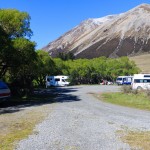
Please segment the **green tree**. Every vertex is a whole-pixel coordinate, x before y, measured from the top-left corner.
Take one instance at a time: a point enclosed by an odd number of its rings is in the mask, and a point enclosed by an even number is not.
[[[15,65],[17,61],[19,62],[22,57],[18,56],[19,52],[16,47],[16,45],[14,49],[14,42],[18,40],[18,38],[30,38],[30,37],[32,34],[32,32],[30,28],[30,16],[25,12],[21,12],[17,10],[13,9],[0,9],[0,41],[1,39],[0,46],[0,78],[2,78],[5,74],[8,69]],[[19,63],[18,64],[19,66]]]
[[[55,70],[54,75],[63,75],[61,74],[66,75],[67,75],[69,66],[66,66],[66,61],[61,60],[63,59],[57,58],[52,59],[54,60],[56,66]]]
[[[10,65],[11,57],[11,50],[13,49],[11,45],[11,42],[8,36],[1,26],[0,27],[0,78],[2,78],[6,72],[9,65]]]
[[[9,69],[10,77],[11,82],[13,83],[13,87],[17,88],[16,89],[12,88],[18,93],[21,95],[26,95],[30,93],[33,89],[32,82],[36,75],[36,71],[35,68],[37,59],[37,55],[35,51],[35,46],[36,46],[35,42],[32,42],[27,39],[23,38],[15,38],[17,39],[13,40],[13,47],[15,50],[15,56],[16,60],[12,62],[14,63],[12,65]]]
[[[37,50],[39,51],[36,51],[38,57],[36,67],[36,76],[35,81],[37,82],[38,86],[44,87],[45,85],[45,81],[46,75],[54,75],[56,71],[56,67],[54,62],[51,58],[48,53],[42,50]]]
[[[32,34],[32,30],[30,28],[30,19],[31,19],[28,13],[24,12],[21,12],[15,9],[0,9],[0,25],[10,38],[23,37],[31,37]]]
[[[64,61],[70,60],[74,60],[75,58],[74,54],[71,52],[66,53],[60,52],[59,52],[57,56],[57,58],[59,58],[63,60]]]
[[[59,61],[55,62],[59,69],[59,72],[63,72],[62,73],[70,76],[71,83],[74,84],[96,84],[100,83],[102,79],[108,80],[115,81],[116,77],[120,75],[133,75],[134,73],[138,73],[138,71],[139,71],[134,62],[130,61],[127,57],[117,58],[119,59],[114,59],[103,57],[98,57],[100,58],[88,59],[77,59],[72,61],[70,60],[64,61],[59,59]]]

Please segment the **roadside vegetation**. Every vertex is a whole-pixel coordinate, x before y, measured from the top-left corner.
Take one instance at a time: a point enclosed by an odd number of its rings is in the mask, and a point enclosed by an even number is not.
[[[31,134],[38,134],[35,132],[33,132],[33,128],[34,129],[36,124],[40,123],[48,114],[50,114],[53,109],[54,105],[55,107],[54,101],[55,103],[54,99],[57,95],[47,94],[49,93],[40,94],[39,90],[38,93],[27,98],[25,98],[25,97],[21,99],[16,97],[10,100],[12,101],[1,103],[0,116],[0,129],[1,127],[0,134],[0,150],[10,150],[14,149],[18,141],[22,139],[26,138]],[[16,106],[13,109],[9,106]]]
[[[127,129],[125,130],[118,130],[116,134],[119,135],[122,141],[129,144],[132,150],[133,149],[138,149],[145,150],[149,150],[150,144],[150,131],[141,131],[135,130],[135,131]]]
[[[36,134],[36,132],[33,133],[33,129],[34,129],[36,124],[40,123],[40,122],[53,110],[49,108],[48,105],[41,105],[43,106],[38,106],[31,109],[29,109],[21,110],[20,113],[8,113],[1,115],[0,116],[0,128],[1,126],[0,135],[0,149],[3,150],[10,150],[14,149],[18,141],[20,140],[28,137],[28,135],[33,134],[31,133]]]
[[[103,93],[102,96],[104,101],[106,102],[110,102],[110,103],[119,105],[124,106],[135,108],[146,110],[149,110],[150,112],[150,90],[142,91],[135,90],[131,90],[131,87],[129,86],[122,86],[122,92],[114,93]]]
[[[146,110],[150,111],[150,90],[140,91],[131,89],[131,86],[122,86],[121,91],[122,92],[114,93],[103,93],[100,97],[106,102],[123,106],[125,106],[139,109]],[[130,145],[131,149],[139,149],[148,150],[150,146],[150,131],[148,131],[132,130],[127,128],[123,128],[123,129],[116,132],[117,135],[119,135],[120,139],[124,142]],[[99,97],[98,95],[97,97]]]
[[[64,61],[58,58],[56,59],[55,57],[54,61],[58,69],[59,67],[63,74],[66,74],[70,76],[71,83],[74,84],[99,84],[103,79],[114,82],[115,81],[117,76],[122,75],[129,75],[140,72],[139,71],[134,62],[129,60],[127,57],[122,57],[117,59],[113,59],[104,57],[98,57],[100,58],[88,59],[80,59],[70,60]]]

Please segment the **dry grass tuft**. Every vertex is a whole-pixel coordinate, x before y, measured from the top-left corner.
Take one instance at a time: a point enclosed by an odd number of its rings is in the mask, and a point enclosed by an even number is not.
[[[150,54],[148,53],[149,54],[138,55],[140,56],[129,57],[129,59],[134,61],[136,65],[140,68],[142,73],[150,73],[150,65],[149,67],[150,61]]]
[[[0,150],[11,150],[15,148],[16,143],[20,140],[29,137],[27,136],[33,133],[33,130],[36,124],[40,123],[40,122],[53,110],[48,107],[50,105],[42,105],[44,106],[35,107],[31,109],[25,109],[21,111],[15,113],[9,114],[4,114],[0,115],[0,129],[1,127],[0,134]]]
[[[136,149],[149,150],[150,148],[150,131],[130,131],[132,130],[124,131],[121,130],[116,133],[119,134],[122,141],[130,145],[131,149]]]

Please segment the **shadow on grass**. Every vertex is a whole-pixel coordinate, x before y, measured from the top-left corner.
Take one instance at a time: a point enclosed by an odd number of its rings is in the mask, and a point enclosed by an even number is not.
[[[44,89],[39,89],[35,90],[33,95],[27,98],[18,98],[12,97],[11,99],[0,103],[0,114],[10,113],[14,113],[22,110],[26,108],[27,107],[37,106],[54,103],[61,103],[68,102],[79,101],[81,100],[77,97],[79,96],[74,95],[71,93],[69,92],[74,92],[78,90],[78,89],[70,87],[65,88],[61,87],[56,87],[58,88]]]

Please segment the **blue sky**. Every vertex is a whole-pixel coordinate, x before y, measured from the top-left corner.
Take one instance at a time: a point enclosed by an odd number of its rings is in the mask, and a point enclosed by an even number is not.
[[[128,10],[141,4],[144,3],[150,4],[150,0],[73,0],[75,1],[69,0],[0,0],[0,9],[13,8],[18,9],[18,10],[27,12],[31,17],[31,28],[33,32],[33,36],[32,36],[31,40],[36,42],[37,44],[36,50],[37,49],[39,49],[45,46],[50,42],[56,39],[60,36],[74,27],[84,20],[88,19],[89,18],[97,18],[113,14],[117,14],[128,11]]]

